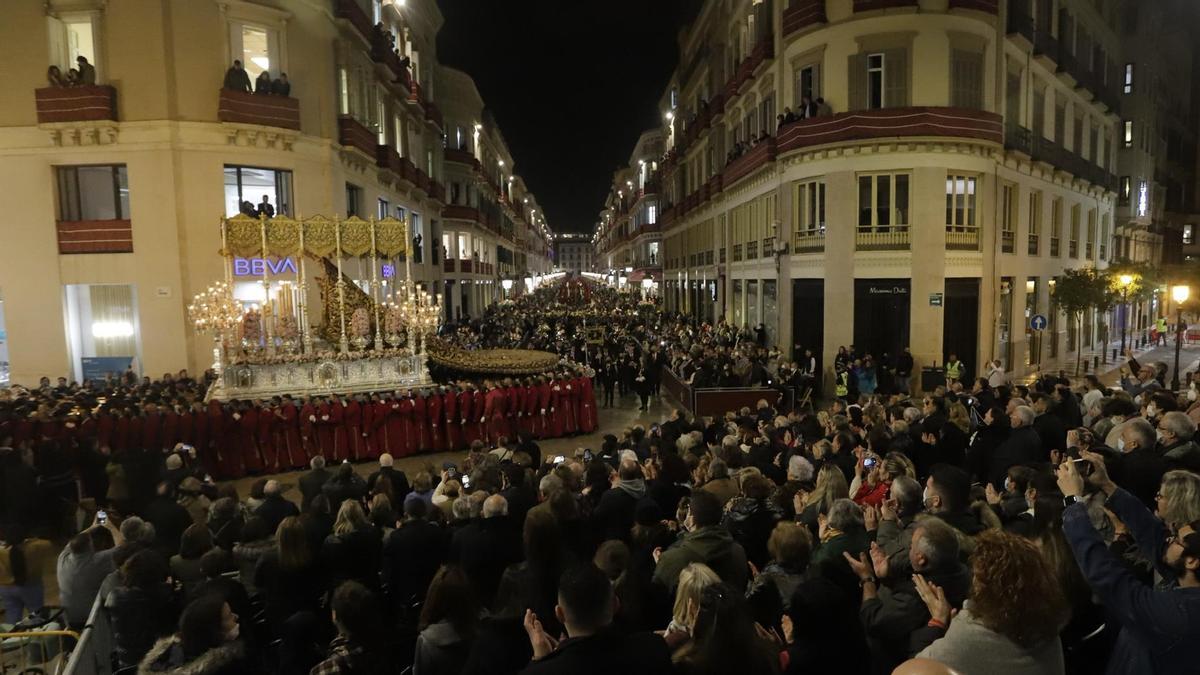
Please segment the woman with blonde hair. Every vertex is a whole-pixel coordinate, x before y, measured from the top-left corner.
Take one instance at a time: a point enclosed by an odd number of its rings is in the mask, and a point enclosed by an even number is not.
[[[343,501],[338,511],[332,532],[322,545],[320,555],[321,561],[334,582],[334,587],[345,581],[355,580],[372,589],[378,588],[382,546],[382,538],[377,529],[370,522],[358,501],[348,499]]]
[[[267,624],[273,631],[282,629],[286,620],[297,612],[307,610],[318,611],[325,586],[322,570],[310,546],[308,531],[300,517],[288,516],[282,520],[276,531],[274,548],[266,553],[257,565],[254,576],[255,586],[259,589],[268,619]]]
[[[793,500],[797,516],[797,521],[809,527],[812,532],[816,532],[818,515],[827,511],[837,499],[849,498],[849,488],[844,475],[836,465],[831,463],[825,463],[817,474],[816,482],[813,491],[806,493],[802,491],[797,492]]]
[[[853,501],[861,506],[872,506],[879,507],[887,497],[894,479],[904,475],[915,478],[915,469],[909,459],[901,453],[889,452],[885,457],[881,458],[871,453],[866,454],[856,465],[854,479],[849,486],[849,492],[853,497]]]
[[[955,402],[948,406],[949,417],[948,421],[956,426],[965,434],[970,434],[970,417],[967,409],[961,402]]]
[[[660,632],[672,650],[678,650],[690,641],[692,629],[700,607],[700,600],[704,590],[721,582],[717,574],[710,568],[702,563],[690,563],[680,573],[673,608],[671,621],[665,630]]]

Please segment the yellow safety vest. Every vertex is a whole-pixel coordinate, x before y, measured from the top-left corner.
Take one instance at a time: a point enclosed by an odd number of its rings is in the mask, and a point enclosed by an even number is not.
[[[838,377],[835,389],[837,397],[843,397],[848,395],[848,373],[843,372],[838,375]]]
[[[956,380],[960,378],[962,366],[961,360],[953,363],[948,363],[946,367],[946,375],[948,379]]]

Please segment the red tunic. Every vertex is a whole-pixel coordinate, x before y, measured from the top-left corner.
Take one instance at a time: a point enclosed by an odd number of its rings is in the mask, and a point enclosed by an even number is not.
[[[307,458],[301,440],[298,423],[299,417],[299,411],[293,403],[285,402],[281,407],[276,420],[276,449],[280,456],[280,463],[284,466],[294,468],[303,468]]]
[[[407,456],[417,453],[419,441],[414,418],[414,403],[412,397],[405,397],[400,400],[397,414],[400,421],[399,430],[400,428],[399,457]]]
[[[443,405],[442,403],[445,425],[445,449],[451,451],[458,450],[464,447],[458,407],[458,393],[451,390],[442,395]]]
[[[161,433],[160,448],[173,449],[180,440],[180,419],[178,414],[174,410],[170,410],[162,414],[161,419]]]
[[[255,406],[254,409],[257,416],[257,441],[259,449],[265,468],[268,472],[278,472],[280,468],[278,454],[274,439],[275,423],[275,412],[272,408]]]
[[[107,447],[112,448],[112,444],[114,437],[116,422],[111,413],[104,412],[98,416],[97,429],[97,438],[99,447]]]
[[[562,381],[561,401],[566,413],[565,434],[574,434],[579,431],[578,422],[578,412],[576,404],[575,380],[567,379]]]
[[[231,436],[228,431],[230,425],[226,424],[226,416],[220,402],[216,400],[211,400],[208,405],[207,413],[209,444],[201,456],[209,473],[215,476],[225,477],[224,469],[225,465],[224,454],[231,454],[231,448],[229,443]]]
[[[564,402],[567,396],[563,381],[555,380],[552,385],[551,390],[551,408],[549,416],[550,422],[549,436],[553,438],[562,437],[566,431],[567,425],[567,412]]]
[[[435,392],[429,396],[426,404],[429,433],[429,449],[433,452],[441,452],[446,450],[444,430],[443,396]]]
[[[404,456],[407,452],[407,430],[401,409],[402,399],[394,398],[390,401],[387,418],[387,436],[389,451],[393,457]]]
[[[245,471],[255,473],[261,472],[265,467],[264,454],[258,444],[261,432],[259,421],[261,411],[255,406],[251,406],[241,413],[242,417],[239,423],[239,446]],[[268,423],[268,437],[270,427]]]
[[[391,453],[389,419],[392,410],[390,402],[380,399],[372,405],[371,437],[373,441],[374,449],[378,454]]]
[[[473,409],[474,396],[470,390],[463,390],[458,395],[458,402],[459,422],[462,434],[462,443],[464,447],[469,446],[476,440],[481,440],[478,424],[478,416]]]
[[[334,444],[334,459],[339,462],[350,458],[348,438],[346,424],[346,405],[344,400],[340,401],[336,400],[330,405],[330,420],[333,432]]]
[[[414,433],[412,440],[415,446],[413,452],[425,452],[431,448],[430,437],[430,430],[428,414],[428,403],[425,397],[419,394],[413,397],[413,419]]]
[[[554,404],[552,387],[549,382],[543,382],[538,387],[538,416],[535,421],[534,427],[537,438],[549,438],[551,433],[553,420],[552,409]]]
[[[597,418],[593,386],[591,378],[580,376],[575,379],[574,391],[576,395],[576,405],[579,421],[579,431],[586,434],[594,431],[597,427]]]
[[[506,398],[506,413],[508,434],[511,440],[515,440],[520,429],[519,424],[523,416],[523,407],[522,402],[523,394],[523,390],[516,386],[510,386],[504,390]]]
[[[142,423],[141,448],[155,452],[159,452],[163,447],[161,443],[162,439],[162,417],[160,413],[154,413],[145,415]]]
[[[194,430],[195,430],[195,414],[189,409],[178,415],[177,434],[178,442],[195,447],[197,447]]]
[[[360,431],[361,443],[367,458],[373,459],[377,459],[381,452],[378,442],[375,424],[374,423],[378,402],[373,402],[369,400],[360,404],[362,421]]]
[[[507,401],[505,391],[500,388],[494,388],[485,394],[485,407],[484,416],[487,420],[488,438],[490,445],[497,446],[500,438],[508,436],[506,413],[506,405]]]
[[[522,403],[522,414],[518,426],[520,430],[531,435],[535,435],[535,420],[538,416],[538,408],[539,394],[537,389],[531,384],[523,388]]]
[[[329,461],[336,461],[335,447],[334,423],[332,419],[332,404],[323,402],[317,406],[316,425],[318,444],[322,455]]]
[[[362,407],[357,400],[352,399],[347,402],[345,409],[344,424],[346,431],[349,455],[352,461],[359,461],[367,456],[362,433],[363,423]]]
[[[211,420],[203,408],[197,408],[192,412],[193,420],[193,445],[197,450],[197,456],[208,473],[213,473],[215,466],[211,440],[212,439]]]
[[[306,401],[300,410],[299,416],[300,434],[300,441],[305,455],[310,459],[319,454],[320,449],[316,421],[317,407],[310,401]]]
[[[486,443],[488,438],[486,420],[486,393],[477,388],[472,394],[472,410],[473,416],[472,421],[476,426],[476,437]]]
[[[126,450],[137,450],[144,449],[143,442],[143,429],[145,425],[145,420],[143,416],[139,414],[135,414],[129,418],[128,432]]]

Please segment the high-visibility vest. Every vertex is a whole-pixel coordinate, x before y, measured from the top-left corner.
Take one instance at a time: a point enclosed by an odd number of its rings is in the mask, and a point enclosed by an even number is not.
[[[961,377],[962,364],[960,360],[952,363],[947,363],[946,368],[946,375],[948,379],[957,380]]]
[[[844,371],[839,373],[837,378],[835,390],[837,397],[844,397],[848,395],[848,373]]]

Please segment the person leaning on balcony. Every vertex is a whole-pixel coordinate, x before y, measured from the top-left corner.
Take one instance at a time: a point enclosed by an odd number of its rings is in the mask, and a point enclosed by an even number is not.
[[[254,93],[257,95],[268,95],[271,93],[272,85],[272,81],[268,71],[265,70],[260,73],[256,79]]]
[[[47,75],[47,82],[50,87],[62,87],[67,86],[67,82],[63,76],[59,67],[55,65],[48,66]]]
[[[275,95],[284,96],[290,96],[290,83],[286,74],[287,73],[280,73],[280,77],[271,82],[271,93]]]
[[[78,65],[79,79],[78,84],[84,86],[92,86],[96,84],[96,74],[94,66],[89,63],[86,57],[79,55],[76,60]]]
[[[251,85],[248,75],[244,69],[240,60],[235,60],[232,65],[227,71],[224,78],[223,87],[224,89],[242,92],[252,92]]]
[[[827,103],[823,97],[818,97],[815,102],[815,116],[819,117],[830,116],[834,114],[831,106]]]

